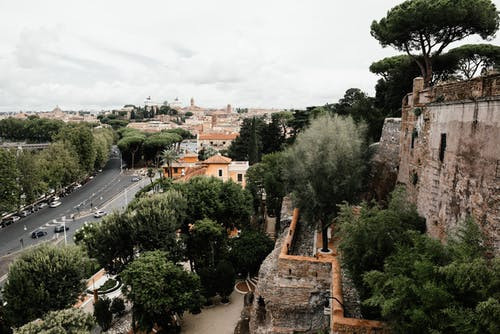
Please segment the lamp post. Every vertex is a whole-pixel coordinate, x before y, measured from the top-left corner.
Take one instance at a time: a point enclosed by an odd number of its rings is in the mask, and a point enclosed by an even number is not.
[[[64,215],[62,218],[63,222],[63,226],[64,234],[65,245],[67,245],[67,241],[66,226],[66,218]]]

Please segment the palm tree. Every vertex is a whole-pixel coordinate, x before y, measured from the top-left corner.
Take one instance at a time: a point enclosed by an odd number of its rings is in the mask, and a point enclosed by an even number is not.
[[[180,157],[178,151],[174,149],[170,148],[171,149],[167,149],[163,150],[161,156],[162,156],[162,160],[168,167],[168,173],[170,178],[172,178],[173,177],[172,172],[172,163],[174,162],[178,162],[178,161]]]

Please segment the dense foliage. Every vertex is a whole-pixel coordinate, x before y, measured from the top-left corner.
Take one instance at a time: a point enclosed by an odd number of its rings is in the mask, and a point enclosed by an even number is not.
[[[19,326],[42,316],[50,311],[70,307],[75,303],[84,289],[84,264],[87,260],[79,248],[73,247],[40,246],[21,255],[9,268],[8,279],[4,287],[3,297],[7,304],[5,308],[5,317],[8,323],[14,326]]]
[[[110,129],[102,128],[92,128],[89,124],[81,123],[76,125],[72,124],[63,124],[58,127],[54,127],[58,132],[51,135],[51,142],[47,148],[40,151],[31,151],[27,150],[15,152],[0,148],[0,168],[2,181],[0,185],[0,212],[15,210],[22,206],[33,202],[50,189],[58,190],[82,178],[94,170],[100,169],[107,163],[111,146],[113,142],[113,134]],[[20,121],[25,126],[32,126],[37,118]]]
[[[245,276],[248,274],[253,275],[257,274],[262,262],[272,250],[274,246],[274,242],[263,232],[252,230],[244,230],[239,237],[231,240],[231,248],[229,256],[237,272]]]
[[[41,319],[35,320],[17,329],[14,329],[14,334],[38,334],[42,333],[47,334],[85,334],[90,332],[94,325],[95,320],[91,315],[84,312],[83,310],[75,308],[69,308],[67,309],[59,310],[50,312]]]
[[[405,232],[410,231],[424,232],[425,228],[425,222],[423,218],[419,217],[415,206],[407,202],[404,187],[398,187],[391,195],[388,208],[383,209],[373,203],[363,203],[359,209],[359,213],[355,212],[354,206],[346,205],[341,205],[337,227],[339,239],[339,246],[342,256],[342,260],[358,290],[362,299],[369,297],[370,289],[363,283],[363,274],[371,270],[382,270],[386,258],[393,254],[398,245],[410,242],[410,236]],[[372,311],[364,309],[365,313]]]
[[[149,332],[155,324],[165,331],[175,326],[173,317],[176,313],[181,315],[186,311],[196,312],[202,306],[203,298],[200,293],[201,288],[199,277],[182,269],[182,267],[168,261],[165,253],[161,251],[153,251],[143,253],[122,272],[124,287],[123,291],[125,295],[133,304],[133,319],[135,327]]]
[[[500,329],[498,320],[500,316],[500,260],[496,257],[491,259],[486,257],[482,236],[478,227],[472,220],[468,218],[454,238],[445,245],[424,235],[415,233],[410,233],[410,242],[399,244],[394,254],[386,259],[383,270],[371,271],[364,275],[365,282],[373,291],[372,295],[365,303],[380,308],[382,315],[389,323],[396,333],[498,333]]]

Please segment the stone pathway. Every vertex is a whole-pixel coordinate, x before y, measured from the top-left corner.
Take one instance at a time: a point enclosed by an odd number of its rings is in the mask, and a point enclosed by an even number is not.
[[[210,308],[203,308],[201,313],[196,315],[185,313],[182,322],[182,328],[181,333],[190,334],[233,334],[236,325],[240,317],[241,312],[243,308],[243,295],[235,291],[234,290],[230,297],[230,304],[226,305],[219,304]]]

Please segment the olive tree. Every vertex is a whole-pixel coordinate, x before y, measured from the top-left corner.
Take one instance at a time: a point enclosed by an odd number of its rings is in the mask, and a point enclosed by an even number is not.
[[[485,39],[494,35],[498,28],[500,21],[496,7],[491,0],[407,0],[389,10],[386,16],[379,21],[373,21],[371,28],[371,33],[380,43],[384,47],[389,45],[412,56],[418,65],[427,87],[431,83],[432,69],[433,58],[441,54],[450,43],[460,40],[468,36],[478,34],[481,38]],[[422,60],[417,57],[422,54]]]
[[[323,244],[322,251],[328,251],[328,242],[326,230],[337,214],[337,205],[345,201],[352,202],[356,197],[361,187],[365,171],[366,145],[364,140],[365,127],[362,123],[356,124],[351,117],[331,116],[321,116],[311,121],[309,128],[299,134],[294,145],[287,152],[287,166],[285,170],[288,186],[292,193],[295,204],[301,211],[310,224],[320,224],[323,237]]]

